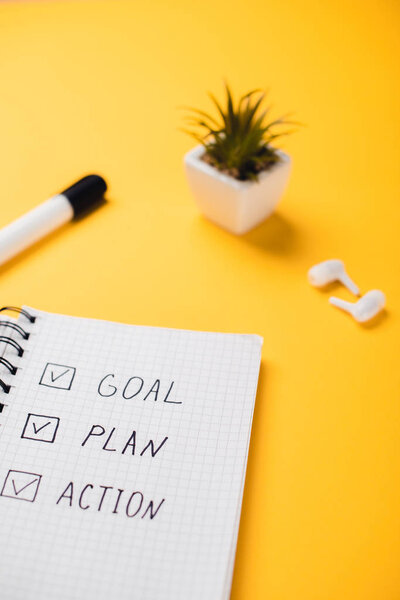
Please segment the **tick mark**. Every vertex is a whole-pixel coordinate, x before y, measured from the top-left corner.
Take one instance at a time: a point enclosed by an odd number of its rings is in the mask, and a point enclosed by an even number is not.
[[[18,490],[17,489],[15,485],[14,479],[12,479],[12,484],[14,491],[15,495],[19,495],[25,489],[38,481],[38,479],[35,479],[30,482]]]
[[[27,418],[20,438],[28,439],[40,442],[50,443],[54,443],[57,433],[60,421],[59,417],[29,413],[28,412]]]
[[[42,476],[36,473],[27,472],[10,469],[8,472],[3,484],[0,494],[1,497],[11,498],[11,499],[28,502],[34,502],[36,498],[40,484]]]
[[[33,421],[32,424],[33,428],[35,433],[36,434],[46,427],[52,423],[50,421],[45,424],[37,428],[35,423]]]
[[[76,368],[68,365],[63,365],[55,363],[47,363],[40,379],[39,384],[48,387],[64,390],[70,390],[76,373]]]
[[[62,377],[69,372],[69,368],[62,373],[54,377],[53,375],[54,375],[53,371],[51,371],[50,376],[52,382],[54,382],[58,380],[58,379]]]

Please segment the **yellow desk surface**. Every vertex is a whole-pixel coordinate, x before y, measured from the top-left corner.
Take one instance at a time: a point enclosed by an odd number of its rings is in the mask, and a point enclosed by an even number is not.
[[[265,338],[232,593],[232,600],[400,600],[400,390],[399,357],[400,325],[400,121],[399,114],[400,6],[397,0],[229,0],[121,2],[115,1],[0,5],[0,114],[1,226],[88,172],[103,173],[110,183],[109,204],[85,220],[68,226],[0,270],[2,303],[29,304],[45,310],[140,324],[262,334]],[[295,162],[290,185],[276,214],[265,224],[241,238],[230,235],[198,216],[183,176],[182,155],[193,143],[179,131],[181,104],[209,108],[205,90],[219,91],[224,76],[239,93],[258,86],[269,87],[276,114],[292,111],[306,126],[283,143]],[[341,257],[364,292],[379,287],[388,295],[388,313],[365,328],[327,304],[330,291],[350,300],[350,293],[336,286],[322,293],[308,286],[305,273],[311,264],[330,257]]]

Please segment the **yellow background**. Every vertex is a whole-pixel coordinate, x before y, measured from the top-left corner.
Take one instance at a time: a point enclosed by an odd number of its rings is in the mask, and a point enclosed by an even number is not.
[[[50,311],[142,324],[262,334],[265,339],[232,594],[232,600],[400,600],[400,404],[399,400],[400,220],[400,120],[399,116],[400,6],[397,0],[229,0],[2,4],[0,8],[0,118],[1,226],[88,172],[100,172],[110,185],[109,204],[82,222],[68,226],[0,270],[2,303],[28,304]],[[207,89],[219,93],[224,76],[238,93],[260,86],[269,88],[276,115],[292,110],[306,126],[282,144],[295,161],[290,185],[275,217],[242,238],[231,236],[200,217],[187,188],[182,169],[182,155],[194,144],[179,131],[181,114],[177,107],[185,103],[208,109]],[[350,300],[350,293],[338,286],[322,293],[308,286],[305,275],[311,264],[330,257],[341,257],[364,292],[377,286],[387,294],[388,313],[364,328],[327,304],[330,291]]]

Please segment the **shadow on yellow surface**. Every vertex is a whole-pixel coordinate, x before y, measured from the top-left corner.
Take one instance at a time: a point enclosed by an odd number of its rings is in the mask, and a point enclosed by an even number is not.
[[[265,221],[256,228],[241,236],[241,239],[269,253],[286,256],[301,252],[301,234],[297,226],[290,221],[287,217],[275,212]]]
[[[385,309],[384,309],[374,317],[374,318],[367,322],[359,324],[363,327],[361,328],[368,330],[373,329],[381,325],[385,322],[387,321],[390,316],[389,310]]]

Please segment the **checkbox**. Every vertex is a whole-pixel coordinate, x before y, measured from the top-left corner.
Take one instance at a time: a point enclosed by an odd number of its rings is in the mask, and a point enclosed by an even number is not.
[[[48,387],[56,388],[57,389],[70,390],[76,371],[75,367],[74,367],[52,363],[47,363],[47,364],[42,374],[39,384]]]
[[[9,470],[4,482],[3,487],[0,493],[0,496],[31,502],[35,501],[42,476],[36,473],[26,472],[15,470]]]
[[[58,417],[40,415],[29,413],[22,433],[21,438],[39,441],[41,442],[54,443],[56,436],[60,420]]]

